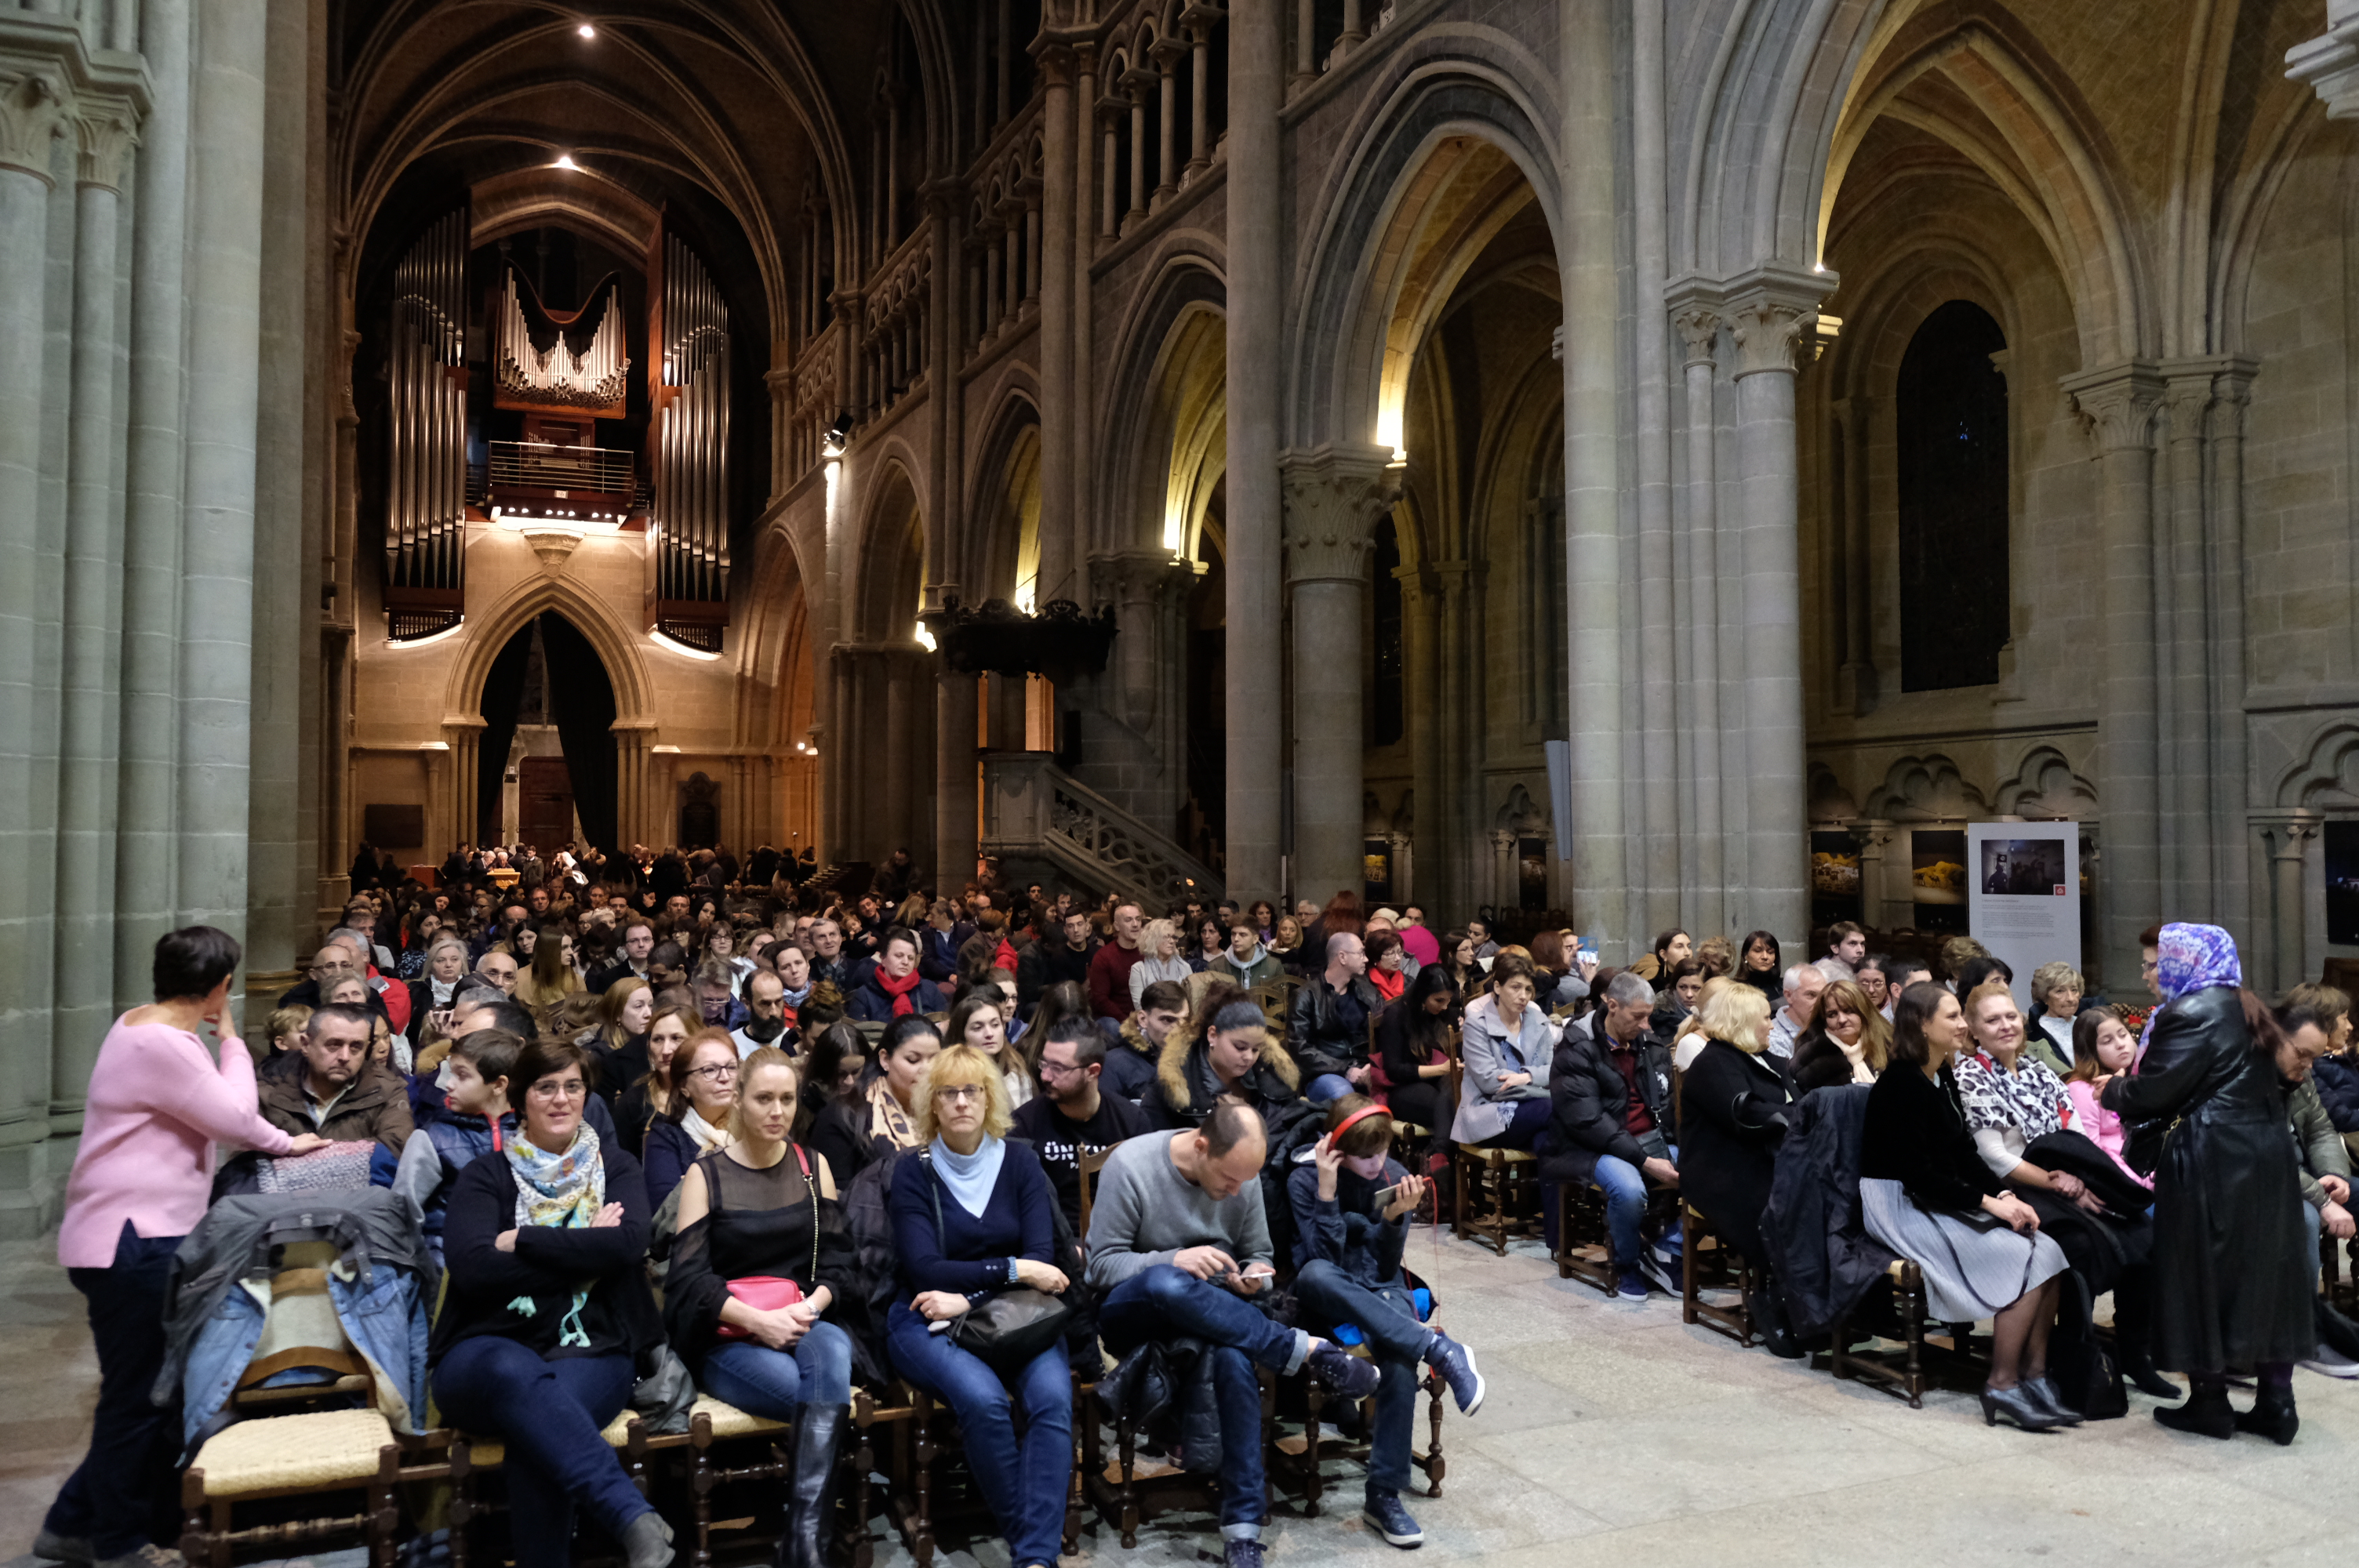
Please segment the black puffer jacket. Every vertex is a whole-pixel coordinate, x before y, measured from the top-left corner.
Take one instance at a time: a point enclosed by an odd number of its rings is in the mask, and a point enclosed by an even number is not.
[[[1602,1011],[1566,1028],[1555,1053],[1549,1083],[1551,1106],[1549,1151],[1538,1162],[1541,1181],[1587,1183],[1600,1157],[1610,1154],[1638,1167],[1647,1156],[1627,1127],[1630,1087],[1614,1059],[1602,1028]],[[1666,1141],[1675,1136],[1670,1115],[1672,1061],[1668,1044],[1649,1029],[1631,1044],[1640,1054],[1636,1082],[1644,1103]]]
[[[2293,1361],[2312,1355],[2318,1340],[2311,1308],[2315,1260],[2304,1224],[2297,1158],[2287,1130],[2288,1112],[2274,1062],[2253,1049],[2237,989],[2219,985],[2189,993],[2159,1011],[2138,1073],[2113,1078],[2103,1102],[2130,1123],[2159,1122],[2169,1127],[2156,1174],[2154,1238],[2156,1308],[2153,1346],[2158,1365],[2178,1371],[2212,1371],[2266,1361]]]
[[[1760,1229],[1771,1270],[1793,1334],[1805,1338],[1826,1333],[1882,1280],[1896,1258],[1864,1229],[1858,1193],[1870,1086],[1840,1085],[1811,1093],[1788,1111],[1789,1130],[1777,1153],[1768,1204],[1761,1214]]]

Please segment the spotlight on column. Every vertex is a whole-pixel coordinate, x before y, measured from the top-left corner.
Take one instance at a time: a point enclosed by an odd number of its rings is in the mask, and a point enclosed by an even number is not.
[[[838,418],[822,435],[822,455],[829,458],[840,457],[848,444],[852,429],[851,420],[847,415]]]

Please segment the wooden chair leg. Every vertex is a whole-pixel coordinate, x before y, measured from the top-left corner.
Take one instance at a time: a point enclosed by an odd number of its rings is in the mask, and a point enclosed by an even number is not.
[[[932,1433],[933,1400],[920,1390],[914,1398],[913,1454],[915,1459],[916,1507],[910,1549],[919,1568],[931,1568],[935,1544],[932,1519],[932,1465],[938,1451]]]
[[[451,1568],[466,1568],[468,1527],[474,1512],[473,1498],[473,1477],[470,1446],[463,1437],[453,1437],[451,1451],[450,1501],[446,1511],[448,1548]]]
[[[398,1493],[401,1452],[396,1444],[386,1444],[380,1447],[378,1476],[369,1488],[366,1541],[371,1568],[393,1568],[395,1554],[395,1534],[399,1525]]]
[[[1429,1371],[1425,1379],[1429,1396],[1430,1444],[1426,1467],[1429,1498],[1440,1498],[1446,1467],[1442,1446],[1445,1383],[1439,1371]]]
[[[1912,1409],[1921,1409],[1926,1381],[1923,1368],[1924,1328],[1926,1318],[1926,1301],[1921,1273],[1912,1261],[1904,1265],[1901,1285],[1906,1338],[1906,1387],[1908,1403]]]
[[[711,1417],[701,1412],[692,1418],[690,1435],[689,1457],[691,1517],[694,1542],[690,1557],[690,1568],[711,1568],[711,1494],[717,1482],[710,1453],[712,1441]],[[629,1428],[635,1482],[641,1480],[644,1471],[644,1424],[634,1419]]]
[[[205,1498],[203,1471],[192,1468],[183,1474],[181,1484],[182,1533],[179,1547],[186,1563],[193,1564],[209,1560],[209,1516]]]
[[[1324,1390],[1313,1377],[1306,1380],[1305,1398],[1306,1410],[1303,1483],[1305,1517],[1317,1518],[1321,1511],[1323,1487],[1319,1460],[1321,1417],[1323,1411]]]
[[[1136,1485],[1136,1433],[1128,1416],[1117,1419],[1116,1428],[1117,1456],[1120,1478],[1116,1495],[1117,1513],[1122,1542],[1125,1550],[1136,1549],[1140,1519]]]

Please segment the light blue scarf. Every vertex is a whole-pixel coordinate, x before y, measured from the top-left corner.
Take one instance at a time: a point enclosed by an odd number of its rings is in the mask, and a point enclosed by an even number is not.
[[[930,1146],[931,1160],[943,1183],[960,1205],[978,1219],[984,1214],[1005,1157],[1006,1141],[986,1135],[973,1154],[961,1155],[938,1136]]]

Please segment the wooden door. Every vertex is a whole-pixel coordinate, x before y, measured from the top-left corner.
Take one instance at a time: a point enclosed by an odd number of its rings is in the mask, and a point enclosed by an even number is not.
[[[522,841],[534,847],[544,858],[573,837],[573,800],[568,768],[563,757],[533,756],[518,760],[519,827]]]

